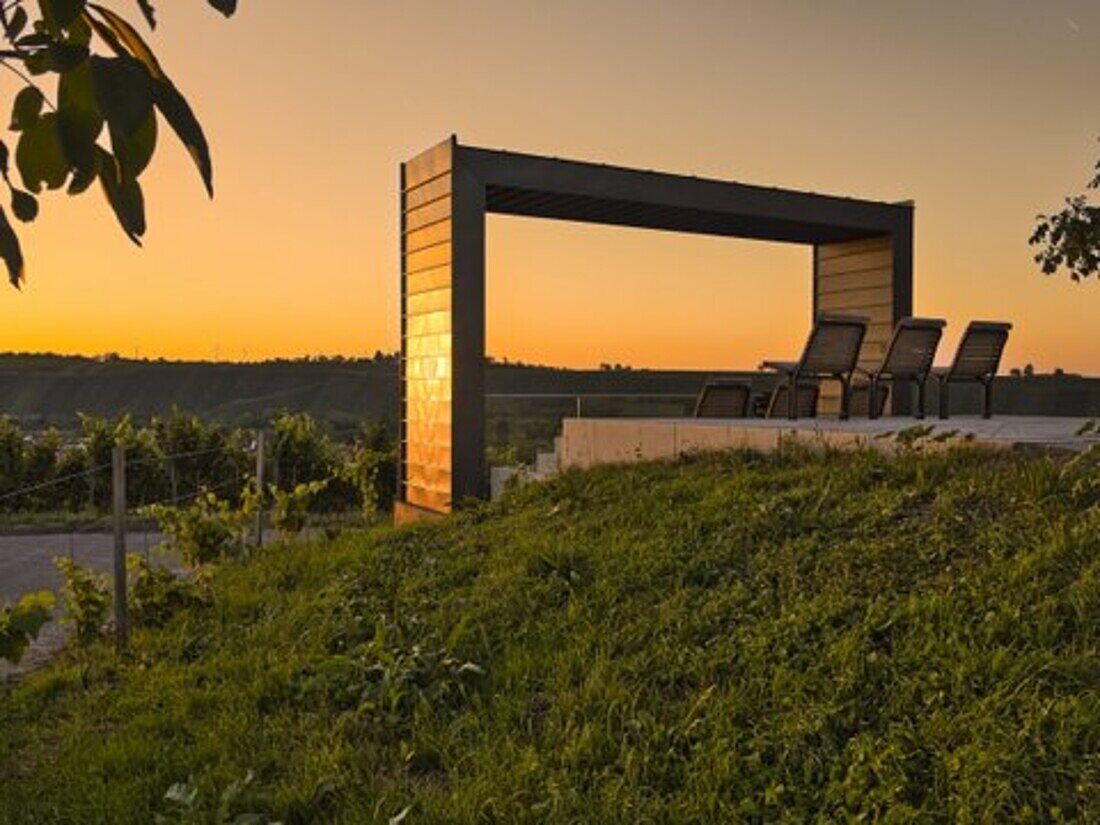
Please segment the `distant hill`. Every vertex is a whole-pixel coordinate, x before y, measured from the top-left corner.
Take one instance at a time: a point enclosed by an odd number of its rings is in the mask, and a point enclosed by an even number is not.
[[[240,363],[183,362],[0,353],[0,413],[18,417],[25,425],[71,427],[78,412],[114,416],[129,412],[140,419],[169,411],[173,405],[226,424],[250,425],[280,410],[305,411],[339,428],[367,419],[394,421],[397,414],[397,361],[393,355],[366,359],[311,359]],[[583,371],[493,363],[488,370],[489,394],[696,393],[709,373],[678,371],[599,370]]]
[[[142,419],[167,411],[174,405],[223,423],[247,425],[281,409],[306,411],[337,425],[369,418],[395,418],[396,368],[395,359],[344,361],[276,361],[252,364],[148,361],[29,355],[0,355],[0,411],[17,417],[28,426],[72,426],[77,412],[113,416],[129,412]]]
[[[310,359],[241,363],[180,362],[0,353],[0,413],[16,416],[28,427],[73,427],[77,411],[112,416],[128,412],[141,419],[168,411],[173,405],[223,423],[245,426],[264,420],[279,410],[305,411],[339,429],[349,428],[366,418],[394,423],[397,413],[397,362],[395,356],[377,356],[373,359]],[[530,365],[491,363],[486,386],[490,396],[525,394],[597,395],[601,394],[694,395],[711,372],[619,369],[571,370]],[[1100,415],[1100,380],[1071,375],[1004,377],[996,388],[997,408],[1002,413],[1092,416]],[[629,406],[633,413],[660,415],[677,414],[690,406],[690,399],[651,399]],[[490,415],[514,410],[527,415],[530,402],[498,397],[489,399]],[[571,414],[576,408],[573,398],[537,400],[543,413]],[[585,398],[583,410],[592,415],[622,412],[622,403],[610,410],[605,399]],[[965,411],[977,410],[977,393],[961,388],[953,397]],[[720,373],[745,378],[764,390],[769,380],[755,373]]]

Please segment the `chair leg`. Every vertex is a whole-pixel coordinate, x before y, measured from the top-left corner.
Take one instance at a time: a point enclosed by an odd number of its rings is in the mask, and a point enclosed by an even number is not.
[[[879,418],[877,401],[878,395],[878,376],[872,375],[869,382],[868,411],[868,418],[873,420]]]
[[[949,415],[948,393],[949,381],[945,379],[939,379],[939,419],[947,419]]]
[[[983,403],[983,409],[982,418],[987,419],[992,418],[992,389],[993,381],[991,376],[988,380],[983,381],[984,398]]]
[[[797,374],[792,372],[788,378],[788,420],[797,420]]]
[[[923,420],[925,416],[926,406],[926,392],[927,376],[917,378],[918,397],[917,408],[914,415],[916,419]]]
[[[850,417],[850,384],[851,376],[846,377],[840,377],[841,389],[841,401],[840,420],[848,420]]]

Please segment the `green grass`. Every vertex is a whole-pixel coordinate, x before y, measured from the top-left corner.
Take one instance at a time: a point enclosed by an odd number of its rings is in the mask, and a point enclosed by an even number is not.
[[[119,663],[107,649],[65,658],[0,697],[0,822],[146,822],[173,809],[163,795],[173,783],[192,781],[209,822],[223,790],[252,770],[256,779],[222,808],[259,812],[286,822],[384,822],[408,808],[404,822],[690,822],[875,820],[935,822],[1100,821],[1100,472],[1093,466],[962,449],[934,455],[825,454],[725,455],[568,474],[445,522],[271,548],[254,560],[222,567],[213,580],[214,606],[180,615],[163,630],[137,632],[130,658]]]

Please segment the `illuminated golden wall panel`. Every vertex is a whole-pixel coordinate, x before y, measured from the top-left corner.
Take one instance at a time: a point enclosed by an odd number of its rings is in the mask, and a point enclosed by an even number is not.
[[[424,152],[401,167],[402,344],[401,361],[401,469],[402,500],[417,507],[438,512],[449,512],[452,506],[452,407],[453,395],[452,328],[453,275],[452,270],[452,143],[448,141]]]

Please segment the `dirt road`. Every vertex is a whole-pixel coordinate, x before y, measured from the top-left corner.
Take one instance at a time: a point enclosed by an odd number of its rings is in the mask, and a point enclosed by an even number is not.
[[[43,590],[59,591],[61,584],[60,576],[54,566],[53,559],[59,556],[69,556],[79,563],[102,573],[110,574],[113,568],[113,535],[102,533],[0,536],[0,603],[13,603],[23,594]],[[66,636],[64,627],[56,619],[45,626],[37,640],[16,668],[0,660],[0,683],[19,673],[38,667],[63,645]],[[161,541],[161,535],[153,533],[132,533],[127,536],[128,553],[148,554],[153,562],[167,563],[157,548]]]

